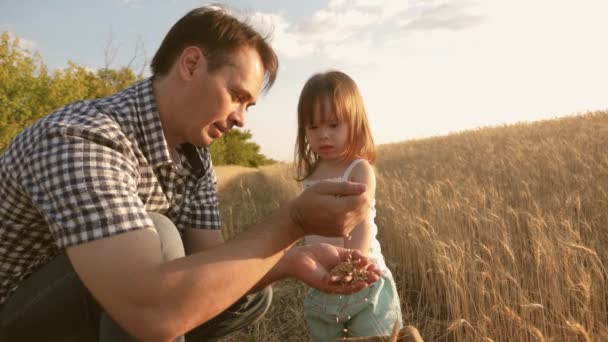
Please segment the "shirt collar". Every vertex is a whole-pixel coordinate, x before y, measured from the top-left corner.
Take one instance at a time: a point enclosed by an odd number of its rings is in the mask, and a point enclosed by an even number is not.
[[[136,116],[139,133],[136,138],[144,150],[149,163],[154,167],[171,164],[174,164],[169,151],[168,145],[165,138],[153,91],[152,78],[149,78],[140,82],[135,85],[136,101]],[[177,151],[185,156],[189,169],[200,177],[211,165],[208,148],[199,148],[187,143],[176,147]]]
[[[135,85],[136,97],[136,113],[139,129],[139,133],[136,138],[143,148],[150,164],[155,167],[166,164],[171,164],[172,160],[170,156],[168,145],[165,138],[153,91],[152,78],[148,78]]]

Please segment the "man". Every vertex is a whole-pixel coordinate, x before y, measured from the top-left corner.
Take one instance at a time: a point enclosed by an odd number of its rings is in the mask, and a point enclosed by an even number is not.
[[[247,107],[254,105],[259,94],[273,85],[279,63],[273,49],[252,28],[213,6],[192,10],[171,28],[152,61],[153,77],[112,96],[98,100],[76,102],[46,116],[18,135],[0,158],[0,298],[0,341],[118,341],[135,339],[145,341],[196,340],[217,340],[251,323],[265,312],[271,299],[270,283],[291,276],[321,290],[345,293],[357,291],[378,279],[373,266],[369,266],[369,280],[346,286],[329,277],[328,270],[354,253],[367,268],[367,260],[354,252],[326,245],[291,248],[303,235],[345,236],[365,214],[367,207],[364,185],[327,183],[312,187],[240,236],[226,243],[221,239],[215,177],[206,147],[234,125],[243,126]]]

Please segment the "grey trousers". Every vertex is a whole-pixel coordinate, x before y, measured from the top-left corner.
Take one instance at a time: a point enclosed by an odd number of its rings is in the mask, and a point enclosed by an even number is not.
[[[66,254],[62,253],[24,280],[19,287],[0,308],[0,341],[52,341],[71,342],[94,341],[107,342],[136,341],[107,315],[78,278]],[[262,291],[244,296],[225,311],[209,321],[187,333],[185,337],[179,337],[177,341],[216,341],[233,334],[256,321],[268,310],[272,297],[272,290],[268,287]],[[184,246],[178,231],[172,222],[165,216],[155,213],[150,213],[161,241],[161,249],[165,260],[170,260],[184,256]]]

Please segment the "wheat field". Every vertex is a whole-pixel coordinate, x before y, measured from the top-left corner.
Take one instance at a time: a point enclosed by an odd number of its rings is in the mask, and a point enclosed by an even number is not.
[[[377,164],[377,221],[383,253],[395,277],[402,304],[404,323],[416,326],[426,341],[608,341],[608,142],[608,112],[595,112],[564,118],[531,123],[479,129],[449,135],[380,146]],[[228,239],[258,220],[301,191],[289,164],[278,164],[253,171],[233,172],[230,177],[219,167],[220,201],[224,232]],[[256,324],[228,341],[308,341],[303,319],[302,301],[306,288],[296,281],[287,280],[274,285],[275,299],[268,314]]]

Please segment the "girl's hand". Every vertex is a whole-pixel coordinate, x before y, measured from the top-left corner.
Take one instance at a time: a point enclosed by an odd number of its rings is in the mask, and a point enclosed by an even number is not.
[[[292,248],[286,256],[287,269],[290,276],[300,280],[312,287],[324,292],[329,293],[350,294],[361,290],[378,280],[381,273],[374,265],[369,263],[368,259],[356,250],[350,250],[327,244],[322,243]],[[367,279],[351,282],[347,282],[348,279],[341,279],[335,276],[331,276],[329,272],[336,266],[342,262],[349,260],[358,260],[357,265],[367,273]]]

